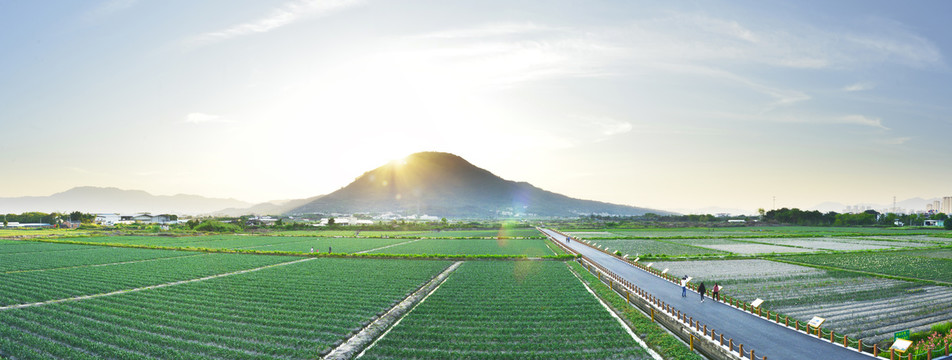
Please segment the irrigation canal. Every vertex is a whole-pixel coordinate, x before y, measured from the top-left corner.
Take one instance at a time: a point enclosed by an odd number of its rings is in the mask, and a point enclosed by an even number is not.
[[[547,235],[643,289],[698,321],[716,329],[718,334],[723,333],[725,339],[733,338],[736,343],[744,344],[745,349],[754,349],[758,358],[765,356],[770,360],[802,360],[807,359],[866,360],[875,359],[872,355],[845,348],[753,315],[720,302],[716,302],[709,298],[701,304],[699,293],[689,291],[687,297],[681,297],[681,289],[679,285],[672,283],[629,264],[619,259],[575,241],[566,242],[564,236],[548,229],[542,229]]]

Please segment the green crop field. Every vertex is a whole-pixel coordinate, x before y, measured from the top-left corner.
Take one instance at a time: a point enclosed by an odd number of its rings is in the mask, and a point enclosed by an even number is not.
[[[448,266],[449,262],[433,261],[314,259],[288,265],[269,268],[254,272],[144,291],[63,303],[0,311],[0,357],[82,359],[114,358],[239,359],[295,359],[318,358],[389,307]],[[252,258],[263,257],[252,255],[233,255]]]
[[[596,240],[592,242],[601,245],[606,246],[613,251],[618,250],[625,254],[629,254],[633,257],[637,255],[646,257],[662,255],[669,256],[698,255],[719,255],[728,254],[728,252],[666,241],[646,239],[629,239],[627,240]]]
[[[372,253],[395,254],[441,254],[464,255],[525,255],[533,257],[556,254],[546,246],[545,240],[539,239],[459,239],[427,239],[411,240],[403,239],[404,243],[371,252]]]
[[[22,241],[0,240],[0,254],[23,254],[35,252],[62,251],[81,249],[89,249],[89,246],[83,245],[57,244],[31,241]]]
[[[284,256],[259,256],[228,254],[209,254],[172,251],[163,251],[172,254],[187,255],[178,257],[154,258],[149,260],[133,262],[119,262],[109,265],[70,267],[42,270],[34,270],[0,273],[0,306],[28,303],[101,293],[192,279],[292,261],[300,258]],[[143,252],[153,252],[156,250],[130,249],[117,249],[132,254]],[[46,255],[40,253],[31,253],[28,258],[41,259]],[[64,264],[48,264],[48,266],[60,267]]]
[[[19,247],[23,250],[31,249],[31,252],[8,252],[0,253],[0,273],[14,271],[58,268],[111,263],[124,262],[191,255],[187,252],[160,250],[137,249],[133,251],[121,248],[98,246],[88,246],[78,247],[68,244],[53,244],[35,243],[36,246],[0,245],[0,247]],[[57,249],[61,246],[65,248]],[[41,253],[38,249],[43,249]]]
[[[327,252],[329,249],[336,253],[351,253],[369,250],[407,241],[403,239],[359,238],[349,238],[337,237],[333,238],[315,237],[265,236],[241,235],[211,235],[207,236],[170,237],[138,236],[97,237],[75,239],[86,242],[109,243],[187,248],[185,247],[216,249],[243,249],[281,251],[309,252],[312,247],[318,252]]]
[[[509,359],[544,358],[631,359],[650,358],[570,272],[564,264],[555,262],[467,262],[458,269],[434,292],[364,354],[363,359],[441,359],[454,358]]]
[[[900,277],[935,281],[952,284],[952,249],[945,249],[929,250],[928,256],[921,251],[909,251],[833,254],[825,254],[786,256],[781,259],[802,263],[861,271]]]

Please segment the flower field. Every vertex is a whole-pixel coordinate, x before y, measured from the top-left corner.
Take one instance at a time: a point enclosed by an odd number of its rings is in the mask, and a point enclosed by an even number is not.
[[[80,359],[114,358],[237,359],[302,359],[319,357],[450,264],[442,261],[315,259],[294,264],[264,269],[259,271],[156,289],[91,299],[0,311],[0,357]],[[253,258],[263,257],[252,255],[234,255]]]
[[[564,264],[555,262],[467,262],[452,274],[443,284],[365,352],[363,359],[436,359],[459,358],[501,359],[556,358],[619,359],[650,358],[568,270]]]
[[[952,288],[843,272],[831,271],[765,260],[745,260],[679,261],[655,263],[655,268],[670,268],[672,274],[693,276],[694,282],[705,281],[709,287],[716,281],[726,288],[720,293],[749,302],[757,298],[765,299],[764,307],[803,322],[809,321],[814,315],[827,319],[823,326],[854,339],[861,338],[868,343],[890,338],[894,332],[907,329],[920,330],[927,329],[932,324],[952,318],[952,305],[946,299],[952,296]],[[784,256],[783,259],[815,257],[832,261],[839,257],[853,257],[887,255],[892,253],[859,253],[853,254],[797,255]]]

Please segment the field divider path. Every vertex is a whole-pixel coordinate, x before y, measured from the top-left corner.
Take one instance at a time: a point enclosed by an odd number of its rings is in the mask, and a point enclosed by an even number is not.
[[[5,306],[0,307],[0,311],[46,305],[64,302],[83,300],[116,295],[154,289],[208,280],[229,276],[253,272],[273,267],[289,265],[316,259],[317,258],[306,258],[288,262],[273,264],[251,269],[247,269],[233,272],[213,275],[195,279],[184,280],[130,289],[126,289],[110,292],[59,299],[45,301],[41,302],[21,304]]]
[[[448,277],[454,271],[464,263],[461,261],[457,261],[416,291],[365,327],[359,332],[326,355],[322,359],[335,360],[357,358],[384,336],[418,305],[431,295]]]
[[[133,260],[129,261],[111,263],[82,265],[40,269],[13,270],[0,273],[1,274],[7,274],[31,272],[39,272],[44,271],[68,269],[92,267],[96,267],[118,265],[137,263],[155,261],[174,259],[178,259],[186,257],[203,256],[208,254],[203,253],[201,254],[189,254],[177,256],[148,259]]]
[[[413,240],[385,246],[378,248],[361,251],[360,252],[356,252],[356,254],[364,253],[368,253],[372,251],[375,251],[384,249],[397,246],[411,243],[416,242],[422,240],[422,237],[421,239],[417,239]]]
[[[801,330],[796,330],[744,311],[728,304],[711,300],[702,304],[697,293],[689,289],[687,297],[681,297],[681,286],[659,276],[635,266],[628,262],[578,241],[567,242],[564,235],[550,229],[539,229],[554,240],[577,251],[586,261],[597,265],[599,272],[607,276],[606,270],[641,289],[642,296],[650,296],[652,304],[659,302],[668,305],[693,324],[703,324],[714,327],[726,340],[733,339],[733,344],[744,344],[744,354],[740,354],[732,349],[729,350],[733,358],[740,356],[748,360],[750,351],[756,349],[757,360],[765,356],[772,360],[830,359],[847,360],[863,360],[875,358],[870,354],[864,353],[822,340]],[[688,326],[682,326],[676,329],[668,329],[676,332],[689,330]],[[709,337],[704,341],[711,341]]]

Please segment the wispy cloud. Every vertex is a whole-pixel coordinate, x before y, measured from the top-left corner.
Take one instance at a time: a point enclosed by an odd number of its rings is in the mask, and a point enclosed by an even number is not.
[[[223,116],[196,112],[193,113],[190,113],[185,116],[184,122],[189,123],[197,124],[202,123],[225,123],[229,121],[221,117]]]
[[[874,88],[874,84],[867,82],[859,82],[861,83],[857,83],[845,86],[842,90],[848,92],[853,92],[870,90]]]
[[[268,32],[309,17],[323,16],[341,10],[361,4],[363,0],[299,0],[286,3],[275,9],[271,10],[269,14],[261,18],[228,27],[224,29],[205,33],[187,40],[186,43],[193,45],[200,45],[253,34]]]
[[[877,118],[872,118],[861,115],[855,115],[850,115],[842,116],[833,120],[838,123],[859,125],[866,126],[883,129],[884,130],[889,130],[889,128],[884,126],[881,119]]]
[[[878,141],[877,142],[884,145],[900,145],[904,144],[909,141],[912,140],[912,137],[898,137],[896,138],[892,138],[882,139]]]

